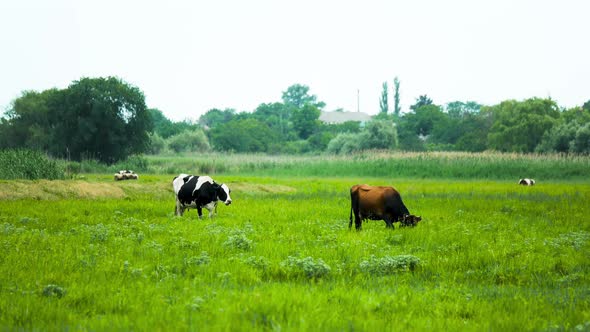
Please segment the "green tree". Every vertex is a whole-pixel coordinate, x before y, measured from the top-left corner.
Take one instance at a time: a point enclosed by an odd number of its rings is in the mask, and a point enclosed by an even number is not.
[[[590,123],[586,123],[584,126],[580,127],[577,131],[572,145],[571,150],[576,153],[589,154],[590,152]]]
[[[67,157],[78,161],[85,157],[91,157],[107,163],[113,163],[135,153],[146,152],[149,146],[148,132],[152,130],[152,123],[146,107],[144,95],[137,87],[131,86],[117,78],[83,78],[74,82],[65,90],[50,89],[40,93],[28,91],[14,101],[11,109],[7,112],[8,118],[3,124],[3,128],[8,131],[12,137],[10,144],[16,147],[26,147],[44,150],[57,157]]]
[[[330,141],[336,136],[332,133],[327,130],[324,130],[320,129],[315,133],[310,136],[307,140],[309,144],[310,149],[317,151],[321,151],[325,150]]]
[[[586,124],[590,123],[590,110],[586,110],[582,107],[575,107],[561,112],[556,124],[549,130],[545,132],[540,143],[535,149],[536,152],[541,152],[584,153],[583,140],[578,140],[584,136],[578,136],[578,132],[583,135],[584,130],[582,129]]]
[[[459,134],[455,143],[455,150],[463,151],[478,152],[486,150],[488,133],[491,126],[491,121],[489,114],[481,112],[475,113],[466,113],[461,118],[457,130]]]
[[[235,119],[227,123],[222,124],[212,128],[210,133],[211,143],[215,150],[220,151],[251,152],[266,152],[271,144],[276,141],[276,134],[265,124],[253,118],[246,118],[242,119]]]
[[[400,87],[400,82],[397,76],[394,79],[394,114],[398,119],[401,114],[400,95],[399,91]]]
[[[410,109],[414,111],[423,106],[432,105],[433,103],[432,99],[431,99],[426,95],[420,95],[417,99],[416,97],[416,101],[414,105],[410,106]]]
[[[533,152],[542,139],[543,135],[555,125],[560,114],[556,103],[550,99],[531,98],[521,102],[513,100],[505,101],[497,105],[484,109],[492,114],[493,122],[488,135],[488,143],[490,148],[500,151],[517,152]]]
[[[155,133],[150,133],[149,136],[150,140],[149,149],[147,152],[151,154],[158,154],[164,151],[166,144],[165,140],[159,134]]]
[[[380,99],[380,113],[385,114],[387,114],[389,110],[388,97],[388,86],[387,82],[383,82],[382,88],[383,86],[382,93]]]
[[[162,138],[166,138],[174,134],[172,121],[165,117],[165,116],[161,110],[153,108],[149,108],[148,112],[152,122],[154,132],[158,134]]]
[[[63,112],[57,112],[56,141],[52,146],[54,155],[67,151],[72,159],[79,160],[85,157],[91,157],[107,163],[113,163],[130,155],[147,151],[149,147],[149,141],[148,132],[152,130],[152,122],[146,107],[144,95],[138,88],[130,85],[117,78],[110,77],[106,78],[84,78],[74,82],[65,90],[65,103]]]
[[[472,101],[464,102],[459,101],[455,101],[447,104],[445,112],[451,117],[454,118],[461,118],[469,114],[474,114],[479,112],[482,106],[476,102]]]
[[[317,107],[312,104],[305,104],[302,108],[293,110],[292,118],[293,126],[298,135],[302,139],[306,139],[314,133],[318,129],[320,124],[319,117],[321,112]]]
[[[582,125],[586,123],[590,122],[590,109],[586,109],[582,107],[576,107],[568,109],[562,112],[560,116],[560,121],[568,123],[575,121]]]
[[[309,86],[299,84],[295,84],[290,86],[287,90],[283,92],[282,97],[283,103],[288,106],[291,106],[295,108],[300,109],[304,107],[304,105],[308,104],[312,105],[321,110],[325,106],[325,102],[317,101],[316,95],[309,95]]]
[[[234,119],[236,115],[236,111],[234,109],[230,109],[220,110],[215,108],[208,111],[204,114],[200,116],[199,121],[200,124],[209,128],[213,128],[217,126],[228,122]]]
[[[363,148],[368,149],[395,149],[398,145],[398,139],[396,127],[392,121],[376,120],[368,122],[365,128],[361,133],[364,144]]]
[[[420,107],[415,108],[413,112],[409,113],[405,116],[405,124],[411,127],[416,135],[426,137],[432,134],[436,128],[439,123],[445,121],[446,117],[439,106],[431,104],[426,104]]]
[[[464,102],[457,101],[448,103],[444,111],[433,113],[433,128],[427,142],[429,145],[429,149],[446,150],[455,150],[482,151],[486,149],[487,133],[488,129],[485,129],[485,121],[479,117],[479,111],[482,106],[475,102]]]
[[[48,151],[53,143],[55,134],[54,129],[56,125],[56,113],[61,100],[63,100],[63,91],[55,89],[52,89],[41,92],[31,91],[24,91],[21,96],[12,102],[12,105],[6,113],[7,119],[3,119],[3,135],[5,138],[0,143],[0,147],[9,148],[28,148],[38,150]]]
[[[165,139],[178,134],[184,131],[191,130],[196,130],[200,128],[198,124],[187,121],[174,122],[165,117],[165,116],[160,110],[156,109],[148,109],[153,125],[153,131],[163,138]]]
[[[280,134],[281,140],[286,140],[292,136],[291,133],[290,117],[291,117],[290,109],[281,103],[270,103],[266,104],[260,104],[253,113],[252,117],[268,125],[273,130]]]
[[[540,143],[536,146],[535,151],[538,152],[560,152],[565,153],[570,152],[570,148],[572,147],[578,130],[581,126],[574,120],[570,122],[563,122],[554,126],[549,130],[545,132]]]
[[[444,128],[448,127],[447,123],[448,119],[439,106],[433,104],[429,102],[424,103],[419,107],[412,106],[412,111],[404,115],[399,122],[399,133],[400,147],[405,150],[421,151],[425,149],[427,140],[433,143],[441,143],[442,138],[446,132]]]

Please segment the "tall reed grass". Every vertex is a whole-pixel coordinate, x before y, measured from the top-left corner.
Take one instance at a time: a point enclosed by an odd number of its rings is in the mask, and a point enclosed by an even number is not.
[[[353,154],[345,156],[321,155],[274,156],[255,154],[222,154],[218,153],[157,156],[148,156],[147,171],[156,174],[170,174],[188,172],[207,174],[216,173],[279,176],[359,176],[405,178],[475,179],[512,180],[527,177],[548,180],[570,180],[587,179],[590,175],[590,156],[522,154],[446,152],[390,152],[378,151]]]
[[[68,162],[50,159],[42,153],[28,150],[0,150],[0,179],[55,179],[74,176],[80,173],[106,173],[115,172],[121,169],[131,169],[137,172],[153,174],[177,174],[182,173],[281,176],[322,176],[343,176],[404,178],[516,180],[526,177],[544,181],[549,180],[582,180],[590,178],[590,156],[555,154],[540,154],[441,152],[405,152],[371,151],[346,155],[278,155],[222,153],[176,154],[149,156],[132,156],[113,165],[106,165],[93,160],[84,160],[80,162]]]
[[[41,179],[60,179],[64,178],[64,163],[50,158],[42,152],[23,149],[17,150],[0,150],[0,179],[28,179],[32,180]]]

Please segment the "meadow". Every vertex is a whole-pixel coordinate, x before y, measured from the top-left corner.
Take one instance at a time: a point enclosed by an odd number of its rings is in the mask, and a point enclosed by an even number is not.
[[[232,188],[232,206],[219,206],[216,218],[199,220],[193,209],[181,217],[174,216],[173,173],[165,170],[182,166],[157,166],[156,158],[149,160],[151,167],[164,167],[159,171],[141,175],[138,181],[114,182],[111,173],[84,174],[70,180],[0,180],[0,330],[209,330],[220,331],[251,330],[312,331],[373,330],[448,330],[589,331],[590,323],[590,178],[540,179],[535,187],[517,186],[515,179],[403,176],[391,174],[338,173],[309,175],[306,167],[320,170],[322,161],[289,160],[294,166],[258,167],[245,171],[209,169],[211,176]],[[383,221],[366,221],[361,232],[348,229],[350,209],[349,187],[357,183],[396,186],[410,211],[424,218],[418,227],[386,229]],[[582,168],[589,162],[581,159]]]

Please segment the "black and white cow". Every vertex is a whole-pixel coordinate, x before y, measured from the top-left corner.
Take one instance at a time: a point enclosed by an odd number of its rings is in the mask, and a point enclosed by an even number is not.
[[[519,180],[519,184],[522,185],[530,186],[535,185],[535,181],[534,179],[524,178]]]
[[[217,206],[218,201],[222,201],[226,205],[230,205],[232,202],[230,195],[230,190],[227,185],[216,183],[210,176],[201,176],[181,174],[173,179],[173,186],[176,198],[176,202],[175,215],[182,216],[185,209],[192,208],[197,208],[199,218],[202,218],[202,207],[206,208],[209,212],[209,219],[213,216]]]

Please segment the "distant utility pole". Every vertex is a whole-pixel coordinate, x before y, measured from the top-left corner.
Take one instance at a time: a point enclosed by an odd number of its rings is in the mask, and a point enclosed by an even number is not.
[[[357,89],[357,112],[360,112],[360,91],[361,90]]]

